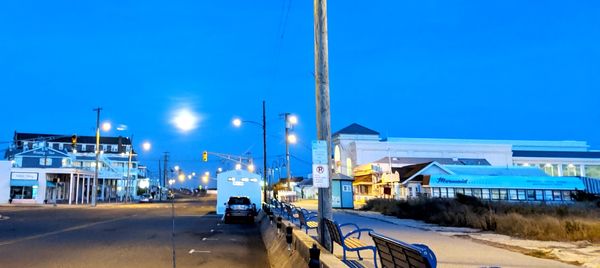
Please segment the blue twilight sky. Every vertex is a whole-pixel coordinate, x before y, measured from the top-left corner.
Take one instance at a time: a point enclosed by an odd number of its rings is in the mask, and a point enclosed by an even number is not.
[[[45,1],[11,0],[0,2],[0,93],[1,99],[0,142],[10,141],[14,131],[66,134],[93,135],[95,122],[94,106],[103,106],[102,119],[117,124],[127,124],[130,129],[122,134],[112,130],[111,135],[134,135],[136,142],[151,141],[154,147],[140,158],[155,171],[163,151],[170,151],[172,163],[188,171],[213,171],[224,164],[212,156],[209,163],[200,163],[202,150],[234,154],[252,153],[257,163],[262,161],[261,129],[249,124],[238,130],[229,123],[236,116],[257,121],[261,120],[261,100],[267,100],[269,166],[284,154],[283,122],[278,115],[284,112],[297,113],[300,123],[295,130],[301,142],[291,148],[293,175],[304,175],[310,171],[310,141],[316,137],[315,115],[312,1],[285,0],[177,1]],[[329,42],[332,124],[334,131],[356,121],[389,136],[449,138],[587,140],[595,149],[600,149],[600,112],[598,108],[600,79],[600,1],[590,1],[367,1],[329,0]],[[187,133],[176,132],[171,121],[175,111],[186,108],[201,116],[198,127]]]

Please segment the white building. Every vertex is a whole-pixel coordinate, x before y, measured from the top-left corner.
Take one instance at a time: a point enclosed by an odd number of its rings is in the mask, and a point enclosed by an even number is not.
[[[402,138],[390,137],[382,139],[377,131],[372,130],[358,124],[353,124],[333,134],[334,158],[336,172],[346,175],[355,177],[355,197],[360,198],[386,194],[376,185],[399,179],[394,173],[394,169],[413,164],[436,161],[442,164],[475,165],[487,165],[508,167],[513,166],[537,167],[543,170],[550,176],[572,176],[600,178],[600,151],[590,150],[590,146],[585,141],[541,141],[507,140],[453,139],[409,138]]]
[[[143,168],[138,165],[137,154],[133,149],[129,138],[121,137],[100,137],[100,147],[96,148],[96,136],[55,135],[49,134],[15,133],[13,143],[6,152],[5,159],[11,162],[11,172],[0,174],[0,180],[7,180],[10,184],[5,188],[0,186],[0,192],[8,192],[14,203],[29,203],[60,202],[72,204],[89,203],[92,195],[92,188],[96,165],[96,151],[99,150],[97,199],[101,200],[121,199],[129,192],[134,199],[137,195],[138,182],[145,182],[146,175]]]

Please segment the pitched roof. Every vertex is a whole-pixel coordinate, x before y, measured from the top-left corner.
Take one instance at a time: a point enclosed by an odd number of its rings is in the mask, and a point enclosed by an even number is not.
[[[51,142],[56,142],[71,143],[71,135],[46,134],[34,133],[19,133],[15,132],[14,138],[14,142],[23,141],[47,140]],[[100,136],[100,144],[119,144],[126,145],[131,144],[129,137],[116,137]],[[77,143],[82,144],[96,144],[96,136],[81,136],[77,135]]]
[[[443,165],[482,165],[487,166],[491,164],[485,159],[481,158],[446,158],[424,157],[391,157],[391,161],[389,157],[385,157],[373,162],[378,163],[384,163],[386,164],[391,162],[392,164],[418,164],[427,162],[431,162],[435,161]]]
[[[399,172],[400,182],[403,182],[411,177],[423,169],[428,166],[434,162],[424,162],[426,163],[422,163],[405,166],[400,168],[396,168],[392,167],[392,172]]]
[[[377,137],[380,133],[378,132],[363,126],[356,123],[354,123],[334,133],[332,136],[335,136],[340,134],[361,135],[377,135]]]

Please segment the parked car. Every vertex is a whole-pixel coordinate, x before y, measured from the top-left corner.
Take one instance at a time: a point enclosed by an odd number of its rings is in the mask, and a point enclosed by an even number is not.
[[[152,202],[152,198],[150,194],[143,194],[140,196],[139,203],[148,203]]]
[[[239,219],[244,220],[249,223],[254,223],[254,218],[257,214],[256,205],[251,203],[250,198],[246,197],[239,196],[229,197],[229,201],[224,205],[226,206],[224,218],[224,223],[231,223],[235,219]]]

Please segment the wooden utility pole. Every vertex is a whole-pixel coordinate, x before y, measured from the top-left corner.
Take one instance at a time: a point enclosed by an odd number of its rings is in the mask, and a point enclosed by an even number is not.
[[[263,141],[263,202],[268,203],[267,200],[267,193],[269,185],[267,181],[267,151],[266,130],[266,105],[264,100],[263,99],[262,106],[262,119]]]
[[[100,112],[103,108],[99,107],[92,110],[97,112],[96,131],[96,140],[95,161],[95,175],[93,180],[92,191],[92,202],[91,206],[94,207],[96,206],[97,192],[97,188],[99,172],[99,165],[100,143]]]
[[[331,138],[330,115],[329,79],[328,72],[328,44],[327,21],[327,0],[314,0],[314,35],[315,72],[316,92],[316,108],[317,136],[318,140],[323,140],[327,142],[327,156],[329,179],[329,188],[319,188],[318,195],[318,217],[319,221],[318,236],[320,244],[330,250],[331,244],[327,238],[324,219],[332,219],[332,203],[331,180],[333,173],[331,168],[332,164],[331,157]]]

